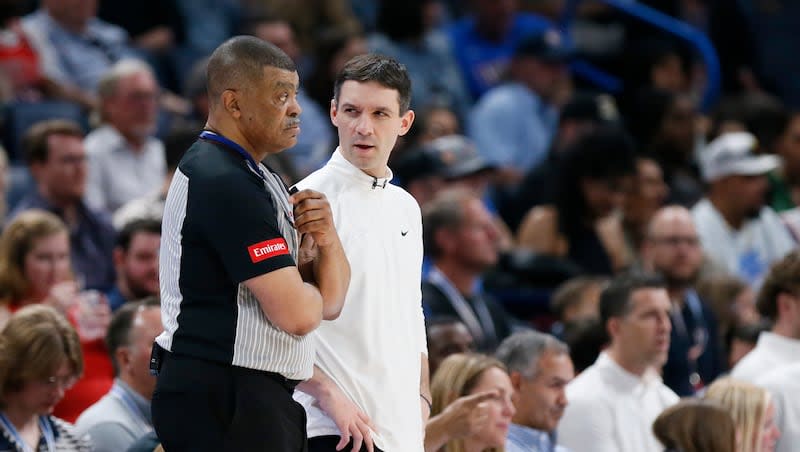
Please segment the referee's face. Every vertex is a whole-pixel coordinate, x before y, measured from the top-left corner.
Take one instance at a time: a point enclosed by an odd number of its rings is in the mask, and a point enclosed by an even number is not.
[[[242,131],[250,143],[270,153],[278,152],[292,147],[296,144],[300,129],[300,121],[299,117],[302,110],[297,101],[297,94],[299,87],[299,80],[297,72],[268,66],[264,68],[264,77],[261,85],[245,90],[238,99],[243,128]]]
[[[350,80],[343,82],[337,99],[332,101],[330,114],[332,122],[338,129],[340,153],[352,164],[371,176],[381,178],[387,176],[387,162],[398,137],[404,135],[410,128],[414,118],[414,111],[400,112],[399,95],[397,90],[385,87],[376,82],[361,82]]]

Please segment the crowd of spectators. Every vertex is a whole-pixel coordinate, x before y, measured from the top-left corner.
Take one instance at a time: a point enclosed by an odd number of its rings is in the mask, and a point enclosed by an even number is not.
[[[554,0],[151,0],[136,2],[101,0],[0,0],[0,225],[0,450],[23,450],[27,427],[51,432],[60,450],[135,451],[155,448],[149,405],[155,379],[146,372],[149,344],[158,332],[158,256],[165,195],[182,154],[194,142],[208,115],[205,69],[208,55],[229,37],[246,33],[275,44],[298,65],[302,130],[295,147],[264,160],[289,186],[321,167],[334,152],[335,134],[329,116],[335,75],[351,57],[368,52],[387,54],[407,66],[412,82],[411,108],[418,114],[410,132],[399,139],[390,160],[394,183],[408,190],[422,208],[425,259],[421,284],[432,382],[432,416],[427,426],[426,450],[590,451],[789,451],[800,439],[800,250],[800,89],[797,26],[800,10],[790,2],[683,0],[638,2],[699,30],[710,39],[721,63],[721,95],[709,105],[701,102],[710,80],[705,62],[690,44],[599,2],[580,2],[571,23],[560,27],[565,2]],[[619,88],[604,83],[585,67],[619,78]]]

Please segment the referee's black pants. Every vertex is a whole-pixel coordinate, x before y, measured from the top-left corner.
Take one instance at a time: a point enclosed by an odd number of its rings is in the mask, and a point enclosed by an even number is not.
[[[294,383],[274,374],[167,353],[162,363],[152,401],[152,414],[155,430],[166,452],[234,452],[307,452],[306,417],[303,407],[292,399]]]

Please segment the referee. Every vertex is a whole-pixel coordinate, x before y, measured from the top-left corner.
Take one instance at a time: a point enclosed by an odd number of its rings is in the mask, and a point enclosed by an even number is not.
[[[208,64],[209,117],[206,128],[182,158],[171,184],[165,205],[160,258],[160,277],[164,331],[156,340],[150,367],[159,374],[152,404],[153,423],[159,438],[167,451],[304,451],[307,447],[304,409],[291,398],[296,384],[312,375],[314,351],[310,333],[324,320],[338,317],[348,285],[350,269],[334,227],[330,208],[324,195],[307,189],[290,196],[280,178],[260,162],[267,155],[294,146],[299,131],[298,78],[293,61],[276,47],[253,37],[235,37],[222,44],[212,55]]]

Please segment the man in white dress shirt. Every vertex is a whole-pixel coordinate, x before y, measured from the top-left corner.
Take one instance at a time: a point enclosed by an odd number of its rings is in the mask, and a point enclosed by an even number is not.
[[[757,305],[759,312],[773,323],[772,329],[761,333],[755,348],[737,363],[730,374],[733,378],[754,382],[762,375],[779,367],[800,361],[800,251],[794,251],[785,257],[771,268],[764,281],[758,296]]]
[[[559,442],[572,450],[587,452],[659,452],[663,449],[652,433],[652,423],[663,410],[678,401],[678,396],[662,383],[659,371],[666,361],[670,342],[670,300],[661,280],[653,276],[639,275],[626,275],[615,278],[602,294],[600,302],[601,320],[610,338],[610,345],[598,358],[595,363],[573,380],[567,387],[568,404],[558,429]]]

